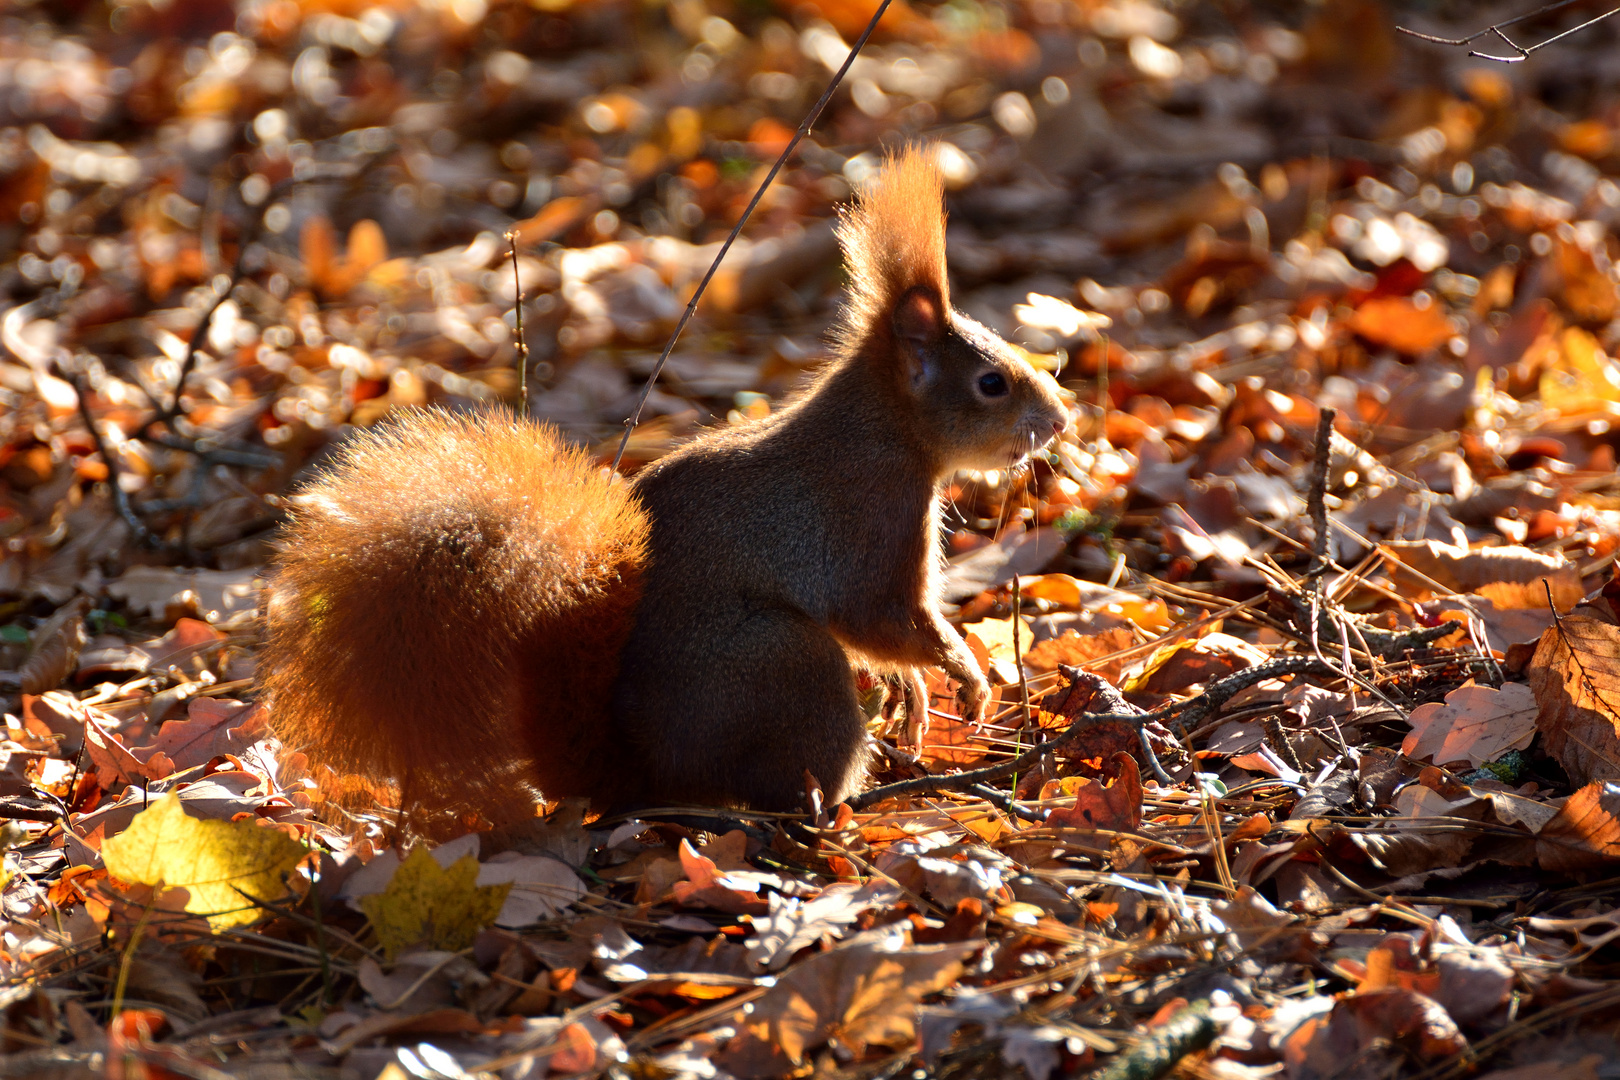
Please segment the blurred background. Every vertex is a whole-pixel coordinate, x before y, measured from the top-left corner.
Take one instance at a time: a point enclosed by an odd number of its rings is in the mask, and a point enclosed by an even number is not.
[[[1361,0],[898,0],[730,254],[652,396],[626,461],[633,470],[700,426],[763,416],[824,356],[842,275],[832,229],[837,206],[871,177],[886,147],[927,139],[949,177],[950,261],[959,306],[1023,346],[1075,394],[1076,426],[1032,476],[1018,528],[1052,526],[1063,544],[1057,568],[1118,581],[1121,563],[1146,575],[1243,579],[1242,557],[1271,543],[1254,522],[1291,530],[1318,406],[1339,407],[1342,430],[1381,461],[1337,474],[1347,521],[1367,536],[1477,541],[1489,535],[1605,558],[1620,532],[1603,497],[1613,465],[1617,291],[1613,268],[1620,54],[1606,22],[1510,65],[1398,34],[1396,25],[1456,37],[1523,11],[1507,5]],[[521,289],[529,409],[610,457],[642,381],[718,244],[874,9],[868,0],[8,0],[0,27],[0,592],[61,602],[147,562],[251,573],[262,563],[290,481],[349,425],[370,425],[397,406],[518,402],[517,290]],[[1005,478],[989,475],[953,487],[952,551],[961,554],[1000,538]],[[1509,31],[1530,44],[1605,10],[1579,2]]]

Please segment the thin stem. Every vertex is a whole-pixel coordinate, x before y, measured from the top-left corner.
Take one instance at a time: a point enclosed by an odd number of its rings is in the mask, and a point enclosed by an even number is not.
[[[821,96],[812,107],[757,189],[698,285],[645,383],[632,413],[625,423],[625,431],[612,463],[612,471],[617,472],[630,439],[652,390],[682,332],[694,314],[700,299],[722,262],[765,194],[795,149],[812,128],[893,0],[881,0],[868,23]]]

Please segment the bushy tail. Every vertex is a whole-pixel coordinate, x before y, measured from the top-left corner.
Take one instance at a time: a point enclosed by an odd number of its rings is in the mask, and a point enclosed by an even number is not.
[[[281,739],[341,784],[347,774],[398,784],[402,807],[418,820],[479,813],[497,821],[533,814],[533,784],[549,798],[583,795],[607,802],[617,795],[608,743],[607,702],[639,595],[647,532],[646,516],[623,483],[613,483],[584,453],[565,447],[553,430],[500,413],[465,415],[423,411],[357,436],[320,477],[304,489],[285,537],[267,607],[263,681]]]

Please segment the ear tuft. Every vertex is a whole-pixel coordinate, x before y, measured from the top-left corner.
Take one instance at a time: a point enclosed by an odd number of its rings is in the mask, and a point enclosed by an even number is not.
[[[942,325],[950,305],[946,271],[942,176],[933,150],[913,147],[889,159],[873,185],[844,216],[837,233],[850,271],[851,282],[839,337],[850,351],[893,318],[893,328],[906,337],[900,305],[911,302],[912,290],[926,293],[935,308],[935,323]],[[924,311],[904,315],[907,326],[913,316]]]

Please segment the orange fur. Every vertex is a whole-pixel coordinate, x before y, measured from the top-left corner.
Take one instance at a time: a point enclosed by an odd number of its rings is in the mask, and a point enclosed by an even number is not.
[[[607,780],[603,747],[608,694],[639,590],[648,527],[624,483],[610,483],[585,453],[565,447],[553,430],[500,413],[474,416],[422,411],[355,437],[325,474],[305,489],[287,532],[266,615],[265,685],[282,738],[324,765],[398,782],[410,809],[431,816],[475,810],[494,817],[530,816],[536,782],[550,798],[600,792]]]
[[[548,429],[512,419],[423,413],[358,437],[308,490],[289,530],[268,609],[263,669],[276,720],[287,741],[336,769],[400,783],[404,805],[427,816],[475,812],[506,820],[532,813],[532,784],[550,798],[585,794],[601,808],[694,803],[789,811],[802,805],[807,771],[833,803],[856,791],[864,778],[868,738],[851,659],[905,673],[907,711],[920,727],[926,700],[916,666],[940,665],[959,682],[964,716],[980,717],[990,690],[970,651],[937,611],[938,485],[956,469],[1005,467],[1049,441],[1068,414],[1054,387],[1020,353],[948,304],[940,172],[924,150],[897,156],[838,230],[853,277],[838,353],[803,396],[762,422],[713,429],[639,472],[632,484],[613,484]]]
[[[851,281],[838,335],[848,348],[879,328],[901,294],[913,285],[932,285],[945,307],[950,307],[945,248],[942,175],[933,154],[913,146],[890,158],[876,183],[858,199],[856,207],[845,214],[836,232],[844,251]]]

